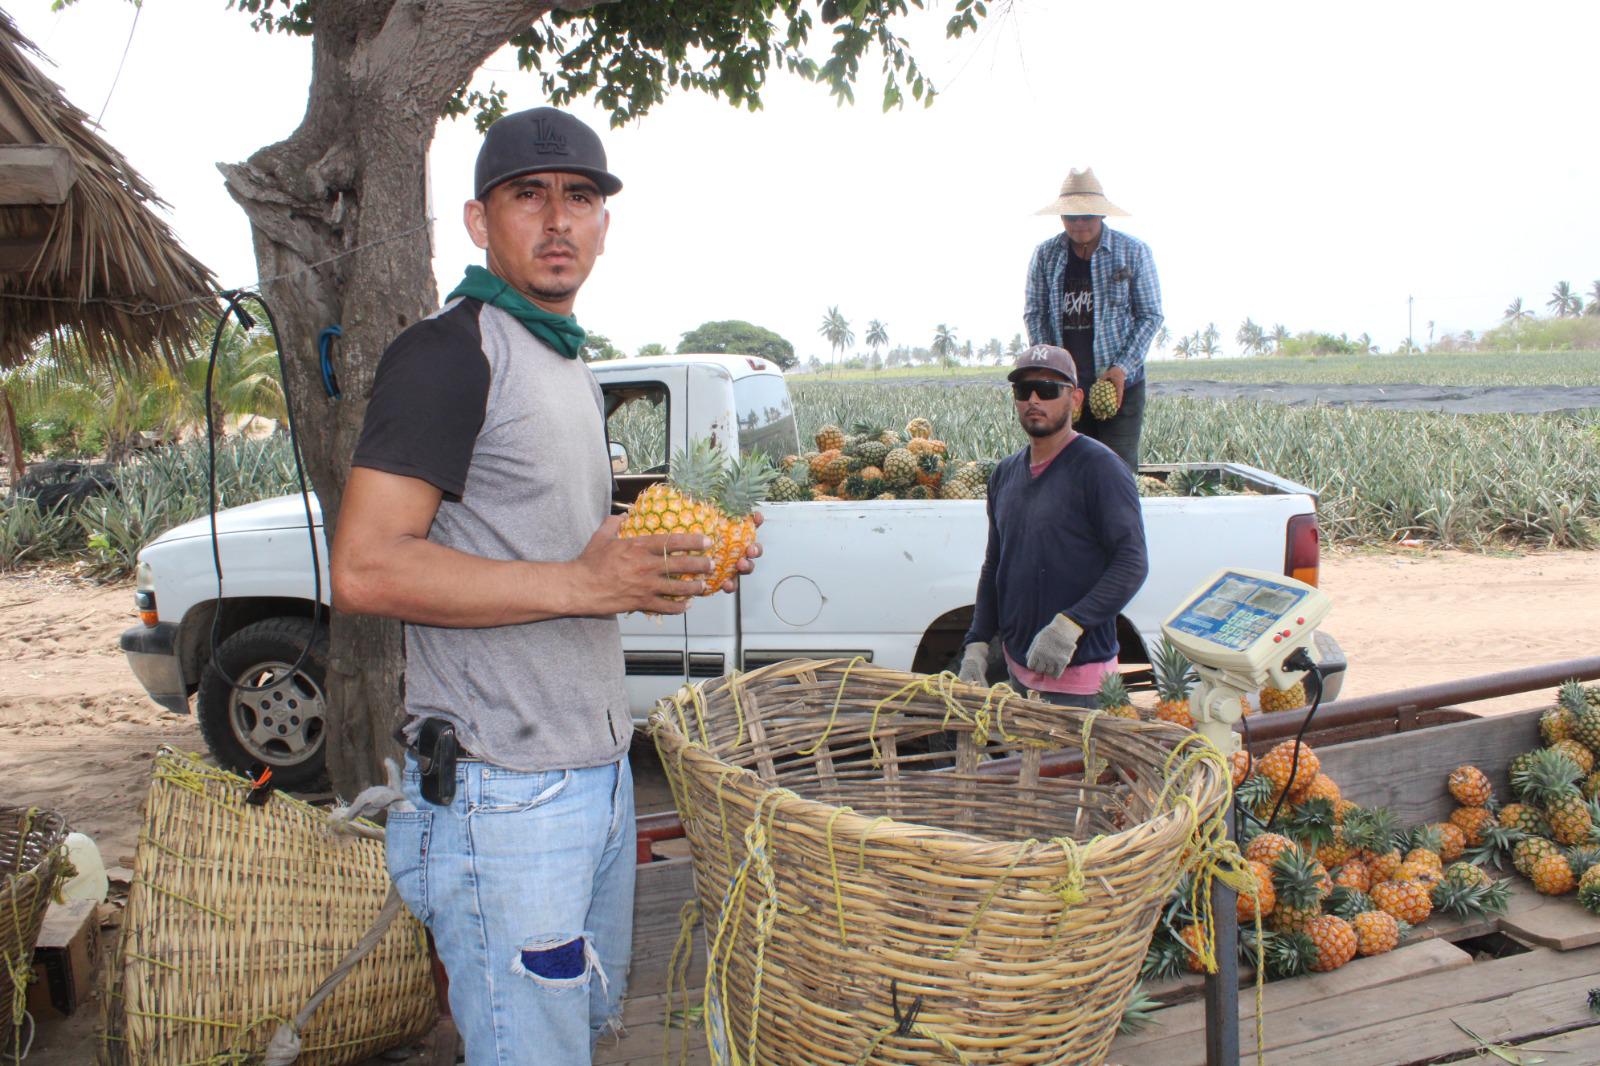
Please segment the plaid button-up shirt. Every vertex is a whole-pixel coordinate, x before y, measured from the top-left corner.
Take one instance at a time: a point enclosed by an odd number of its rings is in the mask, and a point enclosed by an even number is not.
[[[1103,226],[1101,240],[1090,260],[1094,329],[1094,362],[1097,377],[1114,365],[1123,368],[1128,385],[1143,379],[1147,352],[1163,320],[1157,271],[1147,245],[1135,238]],[[1064,232],[1038,245],[1028,267],[1024,317],[1030,344],[1047,344],[1064,347],[1061,324],[1066,272],[1070,251],[1069,239]]]

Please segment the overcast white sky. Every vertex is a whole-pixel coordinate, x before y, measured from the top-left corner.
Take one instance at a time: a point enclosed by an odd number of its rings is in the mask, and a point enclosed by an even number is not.
[[[1590,0],[1521,3],[1419,0],[1313,4],[1022,0],[973,36],[946,42],[941,31],[951,3],[929,0],[933,11],[906,24],[919,57],[943,92],[933,108],[881,113],[875,76],[859,87],[860,105],[838,110],[824,89],[774,74],[762,113],[736,112],[725,103],[680,92],[635,126],[612,132],[586,104],[578,112],[601,130],[624,191],[613,199],[609,246],[576,305],[579,322],[630,351],[651,340],[675,347],[680,334],[709,319],[743,318],[780,332],[805,356],[829,354],[816,329],[827,306],[838,304],[862,344],[869,319],[885,321],[892,343],[928,344],[939,322],[979,345],[1020,331],[1023,277],[1031,249],[1060,225],[1033,212],[1051,199],[1069,167],[1091,166],[1130,218],[1115,223],[1151,243],[1161,276],[1168,325],[1176,335],[1216,322],[1228,347],[1246,314],[1267,326],[1371,333],[1387,349],[1406,337],[1408,296],[1415,296],[1416,336],[1491,327],[1514,296],[1540,311],[1559,279],[1585,292],[1600,273],[1600,141],[1595,135],[1594,50],[1600,38],[1600,5]],[[292,132],[305,106],[310,43],[256,33],[220,0],[147,0],[103,124],[107,135],[171,204],[171,220],[184,242],[231,287],[256,277],[248,227],[214,169]],[[4,0],[7,11],[57,65],[50,73],[91,117],[105,105],[136,9],[120,0],[81,0],[60,14],[45,0]],[[432,152],[438,277],[445,291],[477,255],[459,225],[478,139],[469,121],[443,122]],[[509,90],[512,109],[541,105],[537,84],[503,55],[479,76]]]

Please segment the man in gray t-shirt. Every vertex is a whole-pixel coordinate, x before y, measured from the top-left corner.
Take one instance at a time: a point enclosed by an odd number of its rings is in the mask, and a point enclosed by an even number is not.
[[[406,623],[406,795],[413,809],[391,812],[386,836],[389,871],[407,905],[430,929],[450,979],[450,1001],[471,1064],[586,1063],[599,1032],[618,1021],[630,952],[635,832],[628,750],[631,731],[617,614],[632,611],[679,614],[706,577],[708,539],[694,534],[619,540],[600,389],[577,352],[585,336],[571,315],[576,296],[603,247],[609,220],[605,199],[621,190],[594,131],[559,110],[540,108],[503,117],[490,128],[479,155],[465,222],[488,267],[471,267],[439,312],[403,331],[380,361],[336,527],[330,567],[337,609],[399,618]],[[451,774],[437,772],[452,744],[461,752]]]

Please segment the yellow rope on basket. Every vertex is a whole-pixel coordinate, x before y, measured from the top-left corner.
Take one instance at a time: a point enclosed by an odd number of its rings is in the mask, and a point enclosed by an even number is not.
[[[953,960],[982,919],[1001,888],[1025,853],[1037,844],[1037,839],[1029,838],[1021,844],[1005,869],[994,880],[977,910],[953,945],[942,957],[946,960]]]
[[[828,739],[834,727],[842,702],[845,688],[852,670],[857,666],[866,663],[864,656],[856,656],[846,666],[841,676],[838,688],[828,720],[822,733],[814,744],[809,749],[800,749],[799,754],[808,756],[816,753]],[[874,743],[875,762],[876,764],[876,748]]]
[[[847,812],[854,813],[852,808],[845,806],[838,806],[830,815],[826,824],[825,835],[836,907],[840,946],[846,946],[847,942],[841,881],[833,839],[834,823],[841,815]]]
[[[670,1013],[675,988],[682,991],[683,1010],[687,1014],[689,1007],[688,970],[692,959],[694,929],[699,920],[700,913],[698,901],[692,898],[684,903],[680,909],[680,929],[669,960],[666,987],[666,1005]],[[679,1063],[686,1064],[688,1057],[688,1024],[681,1026]],[[668,1065],[671,1039],[671,1026],[666,1026],[663,1030],[662,1066]]]

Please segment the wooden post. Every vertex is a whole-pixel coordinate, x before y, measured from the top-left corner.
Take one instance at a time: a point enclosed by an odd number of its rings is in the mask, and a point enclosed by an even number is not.
[[[1217,972],[1206,976],[1204,994],[1206,1029],[1206,1066],[1239,1066],[1238,986],[1239,982],[1237,945],[1238,931],[1235,891],[1219,879],[1212,882],[1211,899],[1215,927]],[[1230,800],[1225,814],[1227,834],[1231,840],[1235,834],[1234,808]]]

